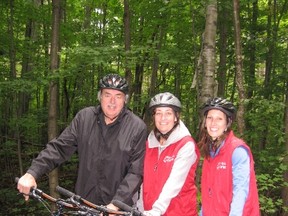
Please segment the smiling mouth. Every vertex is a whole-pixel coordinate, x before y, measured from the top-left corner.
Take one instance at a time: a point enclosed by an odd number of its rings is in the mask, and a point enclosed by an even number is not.
[[[116,107],[115,105],[108,105],[108,108],[113,109],[117,108]]]
[[[208,128],[211,130],[209,131],[216,132],[220,129],[213,127]]]

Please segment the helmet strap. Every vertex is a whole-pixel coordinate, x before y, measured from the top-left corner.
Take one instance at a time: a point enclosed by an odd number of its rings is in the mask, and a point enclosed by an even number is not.
[[[172,133],[179,123],[178,120],[174,125],[172,129],[166,133],[165,134],[161,133],[155,126],[154,132],[155,136],[160,143],[160,141],[161,137],[162,138],[166,140],[168,139],[171,133]]]

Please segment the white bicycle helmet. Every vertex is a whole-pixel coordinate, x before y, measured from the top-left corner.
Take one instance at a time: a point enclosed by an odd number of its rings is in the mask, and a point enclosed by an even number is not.
[[[149,109],[151,112],[157,107],[170,107],[176,111],[176,112],[180,112],[181,108],[181,103],[178,98],[173,95],[174,94],[167,92],[163,92],[165,93],[160,93],[154,96],[151,100],[149,105]]]

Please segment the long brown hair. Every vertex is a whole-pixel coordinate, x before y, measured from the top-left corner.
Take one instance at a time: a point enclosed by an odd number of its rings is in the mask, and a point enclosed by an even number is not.
[[[210,146],[213,146],[215,150],[217,150],[221,144],[226,138],[230,131],[231,131],[232,119],[226,115],[227,123],[227,130],[220,136],[215,140],[213,140],[211,136],[208,133],[206,126],[205,125],[206,123],[207,111],[202,120],[200,127],[199,139],[198,144],[199,150],[200,148],[201,155],[207,158],[210,157]]]

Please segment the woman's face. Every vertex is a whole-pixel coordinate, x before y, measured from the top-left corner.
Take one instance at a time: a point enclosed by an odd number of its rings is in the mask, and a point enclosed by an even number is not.
[[[226,114],[219,110],[213,109],[208,111],[206,118],[205,126],[206,126],[208,134],[211,136],[213,140],[215,140],[224,133],[227,129],[227,118]]]
[[[154,119],[155,125],[159,131],[163,134],[165,134],[171,130],[174,126],[177,121],[177,118],[175,113],[173,109],[169,107],[157,107],[155,110]]]

